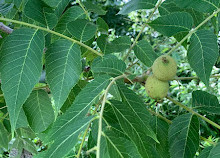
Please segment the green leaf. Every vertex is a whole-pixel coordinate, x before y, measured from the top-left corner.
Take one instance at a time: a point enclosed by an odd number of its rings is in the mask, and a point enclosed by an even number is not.
[[[117,38],[112,41],[112,45],[111,46],[113,50],[112,49],[112,53],[115,52],[120,52],[120,53],[126,50],[127,49],[129,49],[131,44],[131,39],[127,36],[122,36],[118,38]]]
[[[104,89],[106,88],[109,83],[110,76],[103,75],[96,78],[91,82],[85,86],[86,87],[81,91],[80,92],[75,99],[72,105],[62,116],[58,117],[53,126],[50,130],[47,136],[49,137],[45,140],[46,142],[55,140],[59,135],[63,135],[65,133],[64,137],[68,137],[73,131],[72,132],[72,127],[77,119],[84,118],[87,113],[88,112],[90,107],[94,102],[95,100],[103,90]]]
[[[0,4],[0,14],[4,16],[8,14],[13,7],[15,5],[12,3],[4,3]]]
[[[55,7],[54,13],[58,16],[56,17],[60,17],[63,13],[67,7],[70,2],[70,0],[59,0],[59,4]],[[54,0],[49,0],[52,1]],[[46,1],[48,0],[44,0]]]
[[[23,150],[23,146],[24,146],[23,142],[21,138],[16,138],[11,147],[10,154],[9,152],[9,157],[18,158],[20,158]]]
[[[23,151],[23,149],[24,149],[30,152],[34,155],[35,154],[37,154],[37,151],[34,143],[30,140],[26,138],[16,138],[12,145],[11,150],[9,156],[10,154],[10,157],[16,158],[20,158]]]
[[[157,0],[146,0],[148,1],[144,0],[131,0],[130,2],[126,3],[118,14],[119,14],[125,15],[133,11],[141,9],[149,9],[154,8],[157,2]]]
[[[28,120],[30,127],[37,133],[39,133],[47,129],[49,125],[53,122],[55,117],[52,105],[47,93],[43,90],[34,90],[30,95],[23,107],[24,110]]]
[[[2,147],[6,149],[8,149],[9,137],[9,133],[8,132],[1,121],[0,122],[0,147]]]
[[[1,74],[2,88],[8,109],[12,128],[14,132],[16,123],[18,119],[18,116],[21,110],[22,106],[28,97],[35,85],[39,80],[41,74],[42,68],[42,60],[44,45],[44,37],[42,33],[38,30],[34,30],[26,28],[23,28],[13,31],[13,33],[8,36],[2,46],[0,64],[1,62]]]
[[[197,11],[193,9],[186,9],[187,12],[190,13],[193,18],[194,24],[196,26],[198,26],[201,22],[205,20],[204,14],[201,12]]]
[[[135,145],[129,140],[125,138],[120,136],[120,133],[119,135],[111,130],[107,130],[105,131],[104,132],[104,137],[102,137],[102,139],[106,139],[108,151],[109,156],[113,158],[141,158],[141,157],[138,152]]]
[[[168,134],[169,124],[163,120],[162,120],[157,117],[152,117],[152,119],[151,119],[149,124],[150,124],[157,137],[157,138],[160,143],[153,142],[153,144],[155,147],[157,151],[161,158],[170,158],[169,148],[168,143]]]
[[[22,5],[23,0],[12,0],[14,5],[18,8]]]
[[[211,151],[213,147],[214,146],[209,146],[204,149],[202,151],[199,155],[198,158],[208,158]]]
[[[155,150],[148,141],[150,137],[156,140],[157,141],[156,135],[155,134],[149,125],[146,124],[139,116],[139,111],[134,111],[133,106],[132,108],[127,105],[122,103],[122,102],[114,100],[111,100],[111,104],[118,121],[122,129],[127,135],[135,144],[136,145],[139,152],[141,154],[143,158],[153,158],[158,156]]]
[[[43,10],[45,18],[45,21],[47,25],[49,28],[49,29],[53,29],[56,25],[58,21],[58,18],[54,12],[54,11],[48,8],[44,8]]]
[[[28,17],[35,21],[36,21],[46,26],[47,24],[45,18],[44,12],[43,11],[46,6],[47,8],[47,5],[40,0],[28,0],[28,1],[25,6],[24,10],[24,14]]]
[[[196,155],[195,154],[199,147],[199,125],[200,127],[199,121],[197,117],[189,113],[187,114],[181,115],[175,118],[172,123],[169,130],[169,142],[171,158],[192,158]]]
[[[57,133],[56,138],[55,138],[53,143],[46,152],[44,158],[52,158],[50,157],[56,158],[60,158],[65,156],[75,145],[78,141],[78,137],[81,132],[85,130],[89,123],[91,122],[92,118],[93,117],[82,118],[78,116],[74,116],[74,117],[76,120],[67,128],[64,127],[66,125],[66,123],[62,125],[63,127],[63,128],[65,128],[62,133]],[[69,119],[67,123],[70,122]],[[55,126],[57,125],[56,123]]]
[[[101,35],[97,40],[97,44],[100,49],[101,49],[102,53],[107,54],[113,53],[112,50],[112,45],[108,40],[108,35]]]
[[[55,102],[56,110],[58,110],[61,108],[68,96],[68,95],[72,88],[78,81],[82,70],[81,61],[80,49],[78,45],[67,40],[59,40],[55,42],[48,48],[48,49],[46,53],[46,78],[52,93]]]
[[[217,59],[219,54],[218,52],[218,48],[216,35],[211,32],[213,31],[205,30],[200,30],[195,33],[192,36],[190,40],[190,45],[188,49],[187,56],[190,65],[196,73],[201,80],[202,81],[208,86],[209,84],[209,78],[213,67]]]
[[[192,0],[194,1],[190,0],[177,0],[175,1],[178,6],[182,8],[192,8],[198,11],[206,13],[210,13],[219,8],[220,4],[219,0]]]
[[[38,153],[37,152],[36,145],[28,138],[22,138],[24,146],[23,148],[28,151],[34,155]]]
[[[54,29],[55,29],[55,31],[60,33],[64,35],[68,35],[70,33],[67,30],[67,25],[68,23],[77,19],[80,19],[85,18],[85,14],[83,10],[82,8],[81,10],[81,8],[77,6],[74,6],[70,8],[65,12],[64,13],[60,18],[58,22],[58,23]]]
[[[176,5],[175,0],[167,0],[165,1],[160,5],[158,9],[161,16],[164,15],[170,14],[170,13],[183,11],[184,9],[181,8]]]
[[[74,21],[73,21],[69,23],[68,22],[67,28],[71,35],[75,37],[77,39],[83,42],[87,41],[95,36],[95,34],[97,30],[97,29],[96,25],[87,20],[83,19],[78,19]]]
[[[23,107],[20,111],[20,113],[18,117],[18,119],[16,125],[16,129],[23,127],[28,127],[28,123],[27,118],[23,109]]]
[[[204,14],[201,12],[195,10],[191,8],[187,9],[182,8],[178,7],[176,3],[175,4],[175,0],[167,0],[165,1],[160,5],[158,9],[160,13],[160,15],[165,15],[175,12],[186,12],[191,13],[189,14],[193,17],[194,23],[195,26],[199,25],[204,19]]]
[[[108,34],[108,32],[109,28],[107,23],[101,18],[99,17],[96,22],[96,24],[98,27],[98,31],[99,31],[104,34]]]
[[[120,60],[115,56],[110,54],[108,55],[104,55],[106,56],[96,58],[93,62],[91,68],[93,73],[96,74],[107,74],[111,76],[119,76],[123,74],[126,68],[126,67],[125,63],[121,60]]]
[[[134,52],[138,59],[146,65],[146,66],[151,67],[154,61],[158,56],[153,49],[147,40],[142,40],[138,42],[134,48]]]
[[[182,12],[176,12],[166,15],[160,17],[148,24],[152,27],[157,31],[161,33],[166,36],[172,36],[176,34],[181,32],[190,31],[193,25],[193,20],[192,16],[188,13]]]
[[[20,137],[25,138],[29,138],[33,139],[37,137],[36,136],[34,132],[35,131],[31,131],[33,130],[29,127],[25,128],[20,128],[16,130],[17,135]]]
[[[118,87],[120,93],[122,98],[122,102],[127,105],[127,109],[129,107],[131,110],[132,111],[136,112],[136,116],[137,114],[139,119],[143,121],[146,126],[149,126],[149,120],[150,122],[151,116],[148,111],[147,112],[146,106],[142,99],[135,93],[124,85],[125,84],[119,83],[117,83]],[[150,127],[149,127],[149,131],[152,131]],[[156,135],[154,134],[152,135],[154,135],[153,137]]]
[[[208,93],[204,91],[197,90],[192,93],[192,105],[195,110],[195,108],[197,109],[208,112],[213,114],[217,114],[220,115],[220,105],[218,100],[216,96]]]
[[[220,154],[220,143],[217,144],[217,145],[212,148],[207,158],[219,158]]]
[[[87,11],[97,13],[95,14],[101,15],[105,15],[106,13],[106,11],[101,8],[101,7],[96,4],[93,4],[92,2],[86,1],[88,2],[83,2],[83,4],[85,7]]]
[[[61,3],[63,3],[61,2],[65,0],[43,0],[45,3],[51,7],[55,8]]]
[[[76,97],[82,89],[86,86],[87,82],[88,81],[82,80],[81,80],[77,83],[78,84],[74,86],[70,92],[67,99],[66,100],[64,104],[61,109],[62,112],[65,112],[72,104]]]

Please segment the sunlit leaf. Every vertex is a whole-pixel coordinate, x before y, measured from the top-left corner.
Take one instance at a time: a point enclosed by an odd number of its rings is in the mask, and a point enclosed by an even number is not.
[[[105,15],[106,13],[106,11],[101,8],[101,7],[96,4],[91,3],[93,2],[87,1],[85,2],[83,2],[83,4],[85,7],[89,12],[93,12],[99,15]]]
[[[144,0],[131,0],[130,2],[126,3],[118,14],[121,14],[125,15],[133,11],[141,9],[149,9],[154,8],[154,7],[157,2],[157,0],[146,0],[148,1]]]
[[[176,3],[179,7],[184,8],[192,8],[198,11],[208,13],[212,12],[217,9],[218,9],[220,5],[219,0],[192,0],[194,1],[190,0],[175,0]]]
[[[96,22],[96,24],[98,27],[98,31],[102,32],[100,33],[108,34],[108,32],[109,28],[107,23],[101,18],[99,17]]]
[[[201,80],[202,81],[208,86],[209,84],[209,78],[213,67],[219,55],[216,35],[211,32],[213,31],[205,30],[200,30],[193,34],[190,40],[190,45],[188,49],[187,56],[190,65],[196,73]]]
[[[172,36],[178,33],[183,32],[190,31],[193,25],[193,20],[192,16],[188,13],[184,12],[176,12],[166,15],[160,17],[148,24],[152,27],[157,31],[161,33],[166,36]]]
[[[142,62],[147,66],[149,67],[152,66],[152,65],[154,61],[158,56],[155,52],[151,46],[148,41],[144,40],[141,40],[141,42],[140,40],[134,48],[134,52],[138,59]]]

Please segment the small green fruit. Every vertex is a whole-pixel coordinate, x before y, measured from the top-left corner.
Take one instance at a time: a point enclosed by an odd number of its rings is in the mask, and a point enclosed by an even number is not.
[[[159,80],[153,75],[148,77],[146,82],[145,84],[145,88],[148,95],[152,98],[158,100],[160,100],[167,96],[167,94],[169,89],[169,85],[168,81],[163,81]]]
[[[163,55],[159,57],[154,61],[152,68],[152,71],[155,77],[156,77],[160,80],[164,81],[173,80],[176,74],[177,70],[177,65],[175,61],[171,56],[167,55]]]

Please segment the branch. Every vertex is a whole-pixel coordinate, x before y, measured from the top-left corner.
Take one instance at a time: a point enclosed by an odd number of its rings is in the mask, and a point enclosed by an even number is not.
[[[102,120],[105,104],[107,99],[107,95],[111,87],[115,82],[116,80],[127,77],[123,74],[123,75],[117,77],[112,79],[112,80],[107,87],[105,91],[102,103],[101,108],[99,119],[98,133],[97,142],[96,158],[100,158],[100,152],[101,142],[102,126]]]
[[[195,77],[177,77],[173,80],[186,80],[199,79],[196,75]],[[211,75],[210,78],[220,78],[220,75]]]
[[[194,29],[193,29],[190,31],[189,32],[180,42],[167,53],[167,55],[169,55],[176,49],[180,46],[181,46],[181,45],[187,38],[188,40],[188,36],[189,37],[194,33],[203,25],[207,22],[218,13],[220,12],[220,8],[216,11],[212,13],[214,14],[212,14],[202,22]]]
[[[148,111],[154,115],[162,119],[168,123],[168,124],[172,124],[172,121],[161,115],[160,114],[153,111],[147,108]]]
[[[90,123],[86,129],[86,130],[83,136],[82,141],[80,145],[80,147],[77,154],[76,158],[80,158],[81,151],[83,146],[83,144],[85,141],[86,136],[89,130],[91,123]]]
[[[0,30],[1,30],[6,33],[11,34],[13,31],[14,30],[9,27],[5,25],[1,22],[0,23]]]
[[[154,9],[149,16],[146,22],[143,26],[141,30],[137,36],[133,43],[129,49],[127,53],[123,59],[124,62],[126,60],[128,56],[131,52],[133,48],[136,44],[142,33],[150,20],[154,14],[155,12],[158,8],[162,2],[164,0],[160,0],[157,5],[156,5]]]
[[[104,55],[100,53],[88,46],[83,43],[73,39],[69,37],[54,31],[50,30],[50,29],[38,26],[24,22],[10,19],[6,18],[0,17],[0,20],[5,21],[6,21],[22,25],[30,27],[44,31],[45,31],[58,36],[73,42],[74,43],[75,43],[89,50],[95,54],[97,54],[98,56],[102,56]]]
[[[220,129],[220,125],[219,125],[205,117],[194,111],[190,108],[175,100],[168,96],[167,95],[167,99],[168,99],[177,105],[183,108],[189,112],[190,112],[195,115],[199,117],[208,123],[219,129]]]

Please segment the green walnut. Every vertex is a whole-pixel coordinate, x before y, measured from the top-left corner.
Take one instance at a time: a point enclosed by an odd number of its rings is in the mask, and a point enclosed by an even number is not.
[[[177,70],[177,65],[175,61],[171,56],[167,55],[163,55],[159,57],[154,61],[152,68],[152,71],[155,77],[159,79],[160,80],[164,81],[173,80],[176,74]]]
[[[152,98],[156,100],[160,100],[167,96],[168,91],[169,89],[169,85],[168,81],[163,81],[159,80],[153,75],[152,75],[148,77],[146,82],[145,84],[145,88],[148,95]]]

